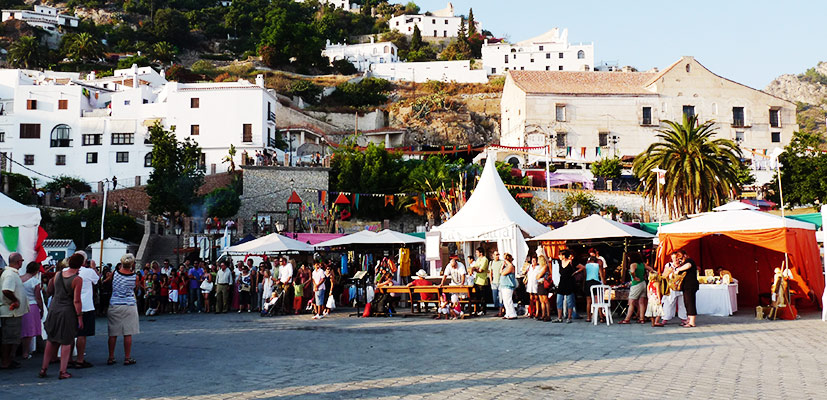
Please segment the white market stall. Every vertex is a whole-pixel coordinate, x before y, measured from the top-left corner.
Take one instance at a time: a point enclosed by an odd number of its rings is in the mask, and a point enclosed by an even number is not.
[[[322,242],[315,245],[316,248],[323,248],[356,245],[372,245],[393,244],[398,245],[421,244],[425,242],[425,239],[395,231],[388,229],[378,232],[374,232],[365,230],[341,237]]]
[[[532,241],[560,241],[583,240],[614,238],[641,238],[652,239],[654,235],[616,221],[597,215],[592,215],[530,239]]]
[[[298,241],[276,233],[272,233],[263,237],[233,246],[227,247],[223,254],[234,255],[273,255],[286,253],[303,252],[314,252],[314,247],[306,243]]]
[[[24,266],[31,261],[41,261],[47,257],[41,246],[46,237],[45,231],[41,232],[39,225],[41,220],[40,210],[35,207],[30,207],[17,202],[0,192],[0,257],[6,262],[11,252],[18,252],[24,257]]]
[[[489,157],[474,191],[464,206],[452,217],[442,225],[434,227],[431,232],[439,232],[439,242],[444,243],[454,242],[461,243],[466,247],[464,251],[470,253],[471,242],[496,242],[498,250],[501,254],[510,253],[518,265],[526,256],[529,249],[524,237],[533,237],[548,232],[549,228],[539,223],[523,210],[508,191],[496,170],[494,158]],[[428,240],[427,247],[437,246],[434,242]],[[433,255],[436,250],[429,248],[426,253]]]

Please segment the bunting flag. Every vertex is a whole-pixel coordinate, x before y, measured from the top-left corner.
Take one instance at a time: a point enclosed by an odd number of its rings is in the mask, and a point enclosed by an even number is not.
[[[587,149],[586,147],[581,147],[581,158],[585,158],[586,157],[586,153]]]
[[[393,206],[394,204],[394,195],[385,195],[384,207],[385,205],[386,207],[389,205]]]
[[[596,156],[600,156],[601,154],[601,146],[600,148],[599,146],[595,148],[595,154]]]
[[[4,248],[3,254],[7,254],[9,253],[18,251],[19,237],[19,227],[10,227],[9,226],[0,228],[0,247]]]
[[[358,193],[354,195],[354,204],[356,209],[358,210],[359,206],[360,194],[359,195]]]
[[[572,148],[571,146],[567,146],[566,151],[567,157],[570,157],[572,154]]]

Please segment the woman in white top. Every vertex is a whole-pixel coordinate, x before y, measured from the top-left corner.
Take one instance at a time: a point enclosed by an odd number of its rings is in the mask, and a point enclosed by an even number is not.
[[[204,307],[205,312],[210,313],[210,295],[214,287],[213,278],[211,273],[205,273],[205,278],[200,285],[201,293],[204,303]]]
[[[262,280],[262,288],[261,293],[262,299],[262,303],[269,301],[272,296],[273,290],[273,280],[271,276],[271,273],[269,269],[265,269],[263,273]]]
[[[528,269],[526,273],[526,290],[530,296],[530,310],[529,317],[536,317],[538,314],[538,284],[537,275],[539,268],[538,262],[536,257],[530,257],[531,261]]]
[[[40,336],[42,331],[43,304],[42,303],[40,277],[40,264],[35,262],[30,262],[26,268],[26,273],[21,278],[28,303],[29,308],[29,312],[22,317],[22,327],[21,331],[22,343],[22,353],[23,359],[27,359],[31,358],[30,352],[32,339],[36,336]]]

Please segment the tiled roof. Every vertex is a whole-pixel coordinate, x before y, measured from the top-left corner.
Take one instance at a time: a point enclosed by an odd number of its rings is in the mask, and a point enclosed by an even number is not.
[[[655,93],[646,89],[647,83],[657,75],[653,73],[631,72],[600,72],[548,71],[508,71],[517,86],[528,94],[536,94],[613,95],[655,95]]]
[[[69,246],[73,241],[70,239],[44,239],[42,246],[45,248],[64,248]]]

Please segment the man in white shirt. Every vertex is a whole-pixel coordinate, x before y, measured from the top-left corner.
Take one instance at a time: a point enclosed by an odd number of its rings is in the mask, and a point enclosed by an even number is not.
[[[13,360],[17,346],[21,343],[22,318],[28,311],[28,302],[20,276],[19,271],[23,264],[23,256],[17,252],[9,254],[8,264],[0,276],[0,323],[2,331],[2,343],[0,343],[0,367],[7,369],[20,368],[21,364]]]
[[[283,285],[285,300],[283,303],[283,310],[286,315],[292,311],[293,301],[295,294],[292,286],[294,270],[292,263],[285,257],[281,257],[279,261],[279,266],[277,278]]]
[[[221,263],[216,276],[216,314],[221,313],[227,313],[229,306],[230,286],[232,283],[232,271],[228,268],[226,260]]]
[[[160,270],[160,274],[170,276],[172,269],[172,268],[168,259],[165,259],[161,268]]]
[[[325,281],[326,275],[319,262],[314,263],[314,270],[312,274],[312,278],[315,295],[315,301],[314,305],[315,313],[313,319],[320,319],[324,317],[322,311],[325,305],[326,295],[326,288]]]
[[[446,279],[450,279],[449,284],[451,286],[455,286],[464,285],[467,273],[465,266],[455,258],[452,257],[448,265],[445,269],[439,286],[443,286],[446,280]]]
[[[93,286],[99,282],[100,278],[95,268],[95,264],[92,259],[86,267],[86,260],[78,272],[78,276],[82,279],[82,286],[81,293],[83,328],[77,331],[77,354],[76,361],[69,363],[75,368],[88,368],[94,366],[85,359],[85,353],[87,336],[95,336],[95,309],[93,295]],[[86,254],[82,251],[75,252],[85,258]]]

